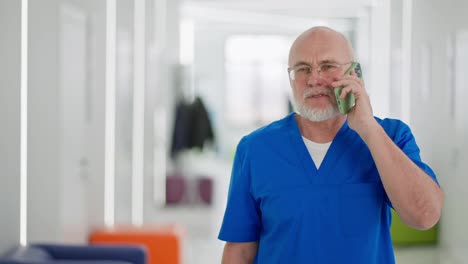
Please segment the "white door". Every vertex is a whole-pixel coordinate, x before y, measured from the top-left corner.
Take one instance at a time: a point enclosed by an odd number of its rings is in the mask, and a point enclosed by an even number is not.
[[[87,47],[86,16],[82,10],[69,5],[63,5],[60,10],[59,58],[60,62],[60,87],[61,135],[61,185],[60,205],[61,211],[61,225],[60,235],[63,242],[85,242],[88,232],[86,183],[88,159],[86,155],[87,142],[86,137],[87,119],[89,111],[87,94]]]
[[[453,148],[453,164],[455,175],[450,180],[452,188],[452,194],[446,194],[453,197],[452,201],[457,204],[457,210],[452,210],[454,215],[452,221],[458,221],[453,225],[458,227],[452,239],[459,246],[468,247],[466,239],[468,236],[468,229],[462,228],[468,221],[468,212],[464,203],[468,198],[468,193],[466,189],[468,182],[467,174],[468,170],[468,114],[468,104],[466,100],[468,99],[468,75],[465,73],[468,68],[468,31],[461,31],[456,33],[455,44],[455,86],[453,98],[454,106],[455,141]]]

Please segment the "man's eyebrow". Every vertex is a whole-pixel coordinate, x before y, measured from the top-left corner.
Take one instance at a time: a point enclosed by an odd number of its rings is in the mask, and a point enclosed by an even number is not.
[[[308,66],[312,66],[311,64],[305,61],[299,61],[295,63],[292,67],[295,67],[304,65]],[[332,59],[325,59],[318,62],[318,64],[337,63],[338,62]]]
[[[299,66],[305,65],[308,66],[312,66],[307,62],[303,61],[299,61],[297,62],[292,66],[293,68]]]

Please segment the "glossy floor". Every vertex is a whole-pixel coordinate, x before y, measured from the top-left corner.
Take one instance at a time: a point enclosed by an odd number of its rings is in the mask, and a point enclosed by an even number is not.
[[[463,260],[468,258],[468,250],[461,253],[466,255],[466,258],[462,258],[458,257],[454,254],[447,253],[447,250],[444,250],[436,246],[412,246],[410,247],[399,247],[395,248],[396,264],[464,264],[468,262]],[[222,249],[224,244],[222,242],[214,240],[198,239],[188,239],[185,248],[185,258],[184,264],[194,264],[221,263],[221,259]]]

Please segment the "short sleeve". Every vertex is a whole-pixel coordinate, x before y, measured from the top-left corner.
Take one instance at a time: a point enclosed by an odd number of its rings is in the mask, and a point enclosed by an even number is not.
[[[431,168],[421,160],[420,154],[420,150],[416,143],[415,139],[409,127],[405,124],[401,122],[400,128],[397,132],[395,142],[410,159],[419,167],[424,171],[438,184],[439,184],[435,174]]]
[[[437,185],[439,185],[438,181],[434,172],[428,165],[421,160],[420,154],[420,150],[412,133],[409,127],[404,123],[399,121],[395,129],[395,135],[393,140],[398,147],[421,169],[430,177],[432,178]],[[386,197],[388,204],[393,207],[388,197]]]
[[[247,141],[244,137],[239,144],[236,151],[231,177],[226,208],[220,232],[218,238],[221,240],[231,242],[250,242],[259,240],[260,224],[260,220],[259,211],[254,198],[251,193],[250,174],[249,164],[250,162],[247,151]]]

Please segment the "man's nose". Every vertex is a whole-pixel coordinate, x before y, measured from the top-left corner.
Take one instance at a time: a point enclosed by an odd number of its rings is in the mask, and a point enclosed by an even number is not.
[[[323,84],[323,79],[320,73],[316,70],[312,70],[307,79],[307,84],[311,86],[319,86]]]

